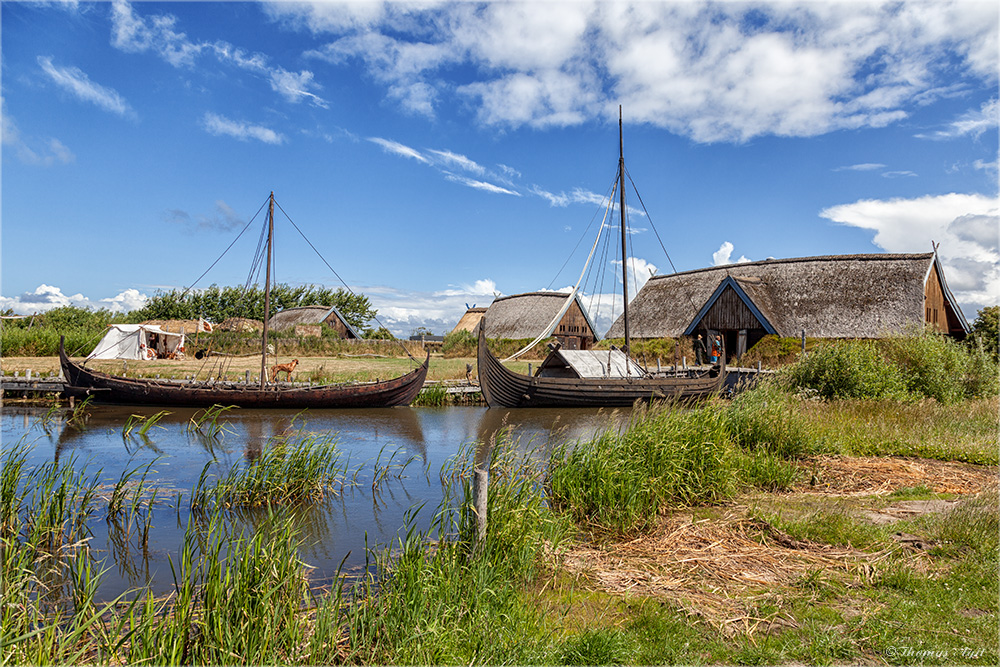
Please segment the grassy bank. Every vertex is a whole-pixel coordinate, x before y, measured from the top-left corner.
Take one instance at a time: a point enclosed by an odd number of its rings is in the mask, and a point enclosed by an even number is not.
[[[6,451],[0,485],[3,590],[2,647],[5,663],[118,664],[485,664],[779,664],[784,663],[997,664],[998,525],[995,438],[999,405],[996,397],[943,405],[935,401],[851,400],[820,401],[771,387],[690,408],[657,406],[637,411],[628,426],[541,458],[529,448],[501,436],[491,449],[487,539],[477,544],[471,490],[474,448],[461,450],[440,472],[446,495],[438,508],[414,509],[397,543],[371,547],[366,577],[329,590],[313,590],[298,551],[300,536],[295,509],[341,490],[353,476],[339,462],[335,439],[311,436],[271,443],[269,454],[223,478],[203,478],[186,503],[196,501],[174,568],[176,590],[164,599],[138,589],[109,604],[96,600],[102,557],[88,547],[87,519],[106,517],[119,527],[123,549],[142,549],[143,536],[161,520],[177,521],[179,502],[156,498],[141,470],[124,476],[114,490],[101,489],[91,476],[52,464],[30,471],[18,450]],[[231,513],[249,505],[269,508],[252,528],[236,528]],[[914,512],[914,502],[942,509]]]

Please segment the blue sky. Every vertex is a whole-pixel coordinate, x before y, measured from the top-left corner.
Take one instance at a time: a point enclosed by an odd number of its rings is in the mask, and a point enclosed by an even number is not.
[[[468,304],[488,305],[495,295],[571,287],[579,276],[617,166],[619,105],[623,106],[626,165],[646,209],[630,198],[630,257],[641,285],[647,275],[744,260],[872,252],[928,252],[937,241],[950,286],[969,318],[1000,299],[998,236],[998,10],[995,2],[792,3],[599,2],[391,3],[354,1],[343,3],[2,2],[2,266],[0,307],[27,314],[70,303],[117,310],[135,308],[158,290],[190,287],[218,257],[273,191],[279,204],[350,288],[370,296],[382,323],[401,336],[422,325],[439,334],[453,327]],[[338,287],[341,282],[278,215],[277,281]],[[611,324],[620,259],[599,249],[583,288],[602,330]],[[254,228],[196,286],[244,284],[257,239]]]

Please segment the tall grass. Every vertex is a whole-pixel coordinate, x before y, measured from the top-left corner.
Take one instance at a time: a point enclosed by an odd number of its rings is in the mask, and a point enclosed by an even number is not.
[[[542,615],[537,608],[523,604],[521,592],[536,578],[545,554],[565,537],[567,526],[548,512],[541,489],[542,471],[529,451],[508,438],[499,438],[485,464],[490,474],[487,516],[488,529],[485,541],[475,548],[475,515],[471,506],[471,475],[474,455],[470,449],[459,453],[442,471],[446,494],[434,515],[428,532],[414,529],[415,514],[394,549],[374,549],[369,552],[372,559],[371,573],[354,591],[360,603],[347,607],[342,617],[350,640],[345,661],[369,664],[537,663],[547,644]]]
[[[636,408],[627,429],[620,432],[607,431],[590,442],[562,446],[552,453],[548,475],[552,501],[557,508],[567,511],[577,522],[621,533],[633,532],[654,526],[661,510],[669,506],[688,505],[715,502],[730,496],[735,489],[733,471],[734,452],[724,412],[714,405],[689,410],[680,410],[667,407]]]
[[[335,436],[328,434],[299,433],[271,439],[260,456],[253,460],[234,466],[212,485],[208,484],[207,470],[211,464],[207,465],[192,494],[191,509],[202,510],[213,506],[230,507],[253,507],[319,501],[326,494],[343,485],[347,477],[347,466],[342,463]]]

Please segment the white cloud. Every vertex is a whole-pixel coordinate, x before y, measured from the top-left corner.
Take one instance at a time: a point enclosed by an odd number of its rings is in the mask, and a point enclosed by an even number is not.
[[[17,314],[43,313],[49,310],[65,306],[72,306],[97,310],[106,309],[116,312],[127,312],[143,306],[149,297],[132,288],[127,289],[113,297],[93,300],[81,294],[65,295],[59,287],[42,284],[33,291],[9,298],[0,296],[0,310],[12,309]]]
[[[466,310],[466,305],[489,306],[498,290],[492,279],[479,279],[470,284],[452,286],[433,292],[408,291],[385,287],[363,287],[357,288],[369,297],[378,314],[378,319],[397,337],[406,337],[420,326],[440,335],[448,333],[457,323]]]
[[[75,156],[70,149],[57,139],[51,138],[43,140],[25,139],[22,135],[13,117],[3,108],[0,112],[0,122],[2,122],[2,145],[12,149],[22,163],[34,166],[52,166],[58,164],[68,164],[75,161]]]
[[[862,163],[853,165],[834,168],[833,171],[872,171],[882,169],[886,167],[886,165],[878,163]]]
[[[713,253],[713,266],[719,266],[733,263],[731,256],[735,246],[730,241],[725,241],[720,246],[719,250]],[[751,260],[742,255],[735,263],[743,263],[751,261]]]
[[[398,142],[378,137],[371,137],[367,140],[380,146],[388,153],[407,158],[413,159],[426,164],[432,162],[419,151]]]
[[[1000,110],[998,110],[998,98],[993,98],[982,105],[980,109],[967,112],[953,122],[945,129],[929,134],[917,134],[915,137],[941,140],[967,136],[980,137],[985,131],[996,130],[1000,124]]]
[[[1000,214],[1000,199],[983,195],[950,193],[943,195],[929,195],[912,199],[866,200],[830,207],[820,212],[821,216],[842,224],[874,231],[873,243],[887,252],[910,253],[931,251],[931,241],[939,243],[938,253],[944,267],[949,286],[966,313],[971,317],[980,307],[996,304],[1000,298]]]
[[[285,139],[280,133],[265,127],[251,124],[241,121],[235,121],[214,113],[208,112],[203,116],[203,127],[211,134],[218,136],[229,136],[242,141],[253,139],[270,144],[279,145],[283,143]]]
[[[93,82],[81,69],[73,67],[59,67],[53,64],[51,57],[40,56],[36,59],[42,69],[54,83],[83,101],[91,103],[107,111],[123,117],[135,117],[135,113],[125,99],[113,89]]]
[[[453,96],[472,104],[481,123],[503,127],[572,125],[608,115],[621,102],[631,121],[648,122],[702,142],[745,141],[763,135],[812,136],[841,129],[885,126],[907,117],[913,109],[944,97],[954,97],[980,83],[994,87],[998,68],[998,8],[992,3],[951,2],[713,3],[581,1],[569,3],[449,3],[345,2],[270,3],[268,12],[295,27],[334,36],[328,44],[307,54],[336,66],[357,59],[404,110],[430,116]],[[973,117],[956,124],[955,131],[976,133],[982,121]]]
[[[290,72],[279,66],[270,65],[268,57],[259,53],[249,53],[238,47],[222,41],[210,42],[194,42],[184,33],[176,30],[177,18],[171,15],[159,14],[146,17],[138,16],[127,0],[115,0],[112,5],[112,45],[120,50],[131,53],[153,52],[174,67],[194,67],[199,57],[205,54],[214,55],[218,61],[259,76],[268,82],[272,89],[290,102],[297,103],[306,99],[319,108],[328,108],[328,103],[311,90],[320,88],[311,71]]]

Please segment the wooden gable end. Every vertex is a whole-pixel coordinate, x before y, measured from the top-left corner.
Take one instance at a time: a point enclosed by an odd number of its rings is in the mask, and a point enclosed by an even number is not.
[[[959,339],[964,338],[968,333],[968,325],[963,316],[956,312],[956,308],[953,299],[949,299],[938,272],[938,268],[935,261],[930,270],[924,286],[924,322],[927,327],[936,332],[950,335]]]
[[[578,302],[574,300],[555,329],[553,333],[567,349],[587,350],[596,340],[596,334],[592,330],[589,323]]]
[[[760,321],[746,301],[736,291],[732,284],[725,287],[700,319],[697,329],[729,330],[753,330],[770,328]]]
[[[944,292],[936,271],[931,270],[924,286],[924,322],[933,330],[940,333],[948,333],[949,329],[948,325]]]
[[[350,328],[341,320],[336,311],[332,311],[325,320],[325,324],[330,328],[336,331],[339,337],[343,339],[351,339],[355,337]]]

